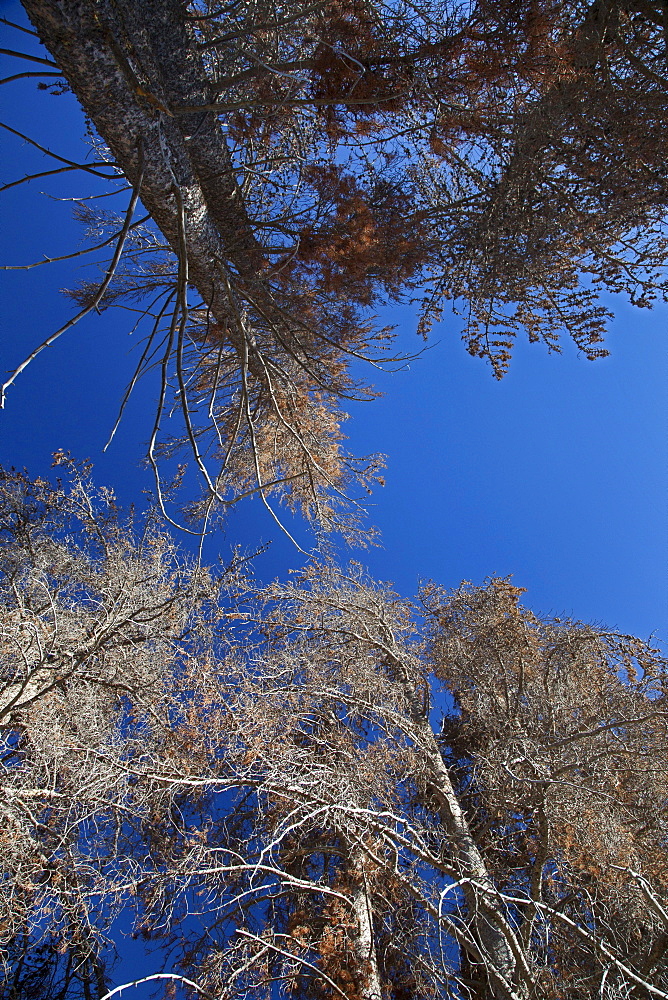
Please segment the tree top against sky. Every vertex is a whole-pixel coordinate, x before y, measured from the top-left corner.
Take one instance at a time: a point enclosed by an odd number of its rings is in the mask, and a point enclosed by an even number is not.
[[[356,362],[396,363],[386,332],[375,329],[367,311],[389,296],[422,298],[421,330],[426,331],[449,299],[465,318],[464,338],[471,353],[488,358],[497,377],[504,374],[517,330],[555,350],[567,332],[587,357],[598,357],[610,312],[599,296],[602,289],[625,293],[641,307],[664,295],[666,186],[663,111],[665,45],[661,12],[648,4],[512,3],[489,5],[344,3],[211,5],[26,2],[25,8],[100,137],[97,170],[131,189],[127,210],[104,212],[100,202],[81,202],[79,213],[96,240],[116,250],[101,282],[87,280],[73,294],[83,312],[139,299],[145,309],[149,340],[136,375],[156,364],[162,369],[162,389],[147,451],[160,485],[160,461],[185,446],[204,487],[201,501],[190,506],[189,516],[205,525],[242,496],[254,493],[268,504],[272,493],[300,510],[323,532],[336,528],[359,539],[356,502],[378,477],[378,460],[357,461],[345,453],[340,426],[347,400],[372,396]],[[181,430],[167,439],[160,431],[174,400],[183,416]]]
[[[316,561],[291,581],[257,588],[239,564],[207,571],[179,553],[155,519],[126,519],[109,491],[94,491],[83,468],[61,461],[64,480],[55,485],[0,468],[0,611],[3,623],[0,716],[2,749],[0,939],[7,997],[106,998],[113,921],[119,914],[170,960],[171,973],[148,975],[153,985],[188,986],[205,997],[229,1000],[240,995],[365,1000],[477,996],[506,1000],[588,1000],[599,995],[666,998],[668,982],[665,839],[667,763],[666,660],[647,642],[569,620],[540,618],[523,605],[523,591],[502,578],[448,590],[428,584],[414,603],[372,580],[357,563],[344,568]]]

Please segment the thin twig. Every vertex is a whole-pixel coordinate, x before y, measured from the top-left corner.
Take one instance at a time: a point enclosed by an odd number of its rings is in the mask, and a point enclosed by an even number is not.
[[[126,213],[123,228],[120,235],[111,261],[104,278],[91,302],[34,350],[12,373],[10,377],[0,388],[0,409],[4,408],[5,403],[6,391],[31,362],[46,348],[52,344],[64,333],[75,325],[83,318],[98,307],[113,277],[124,248],[126,238],[130,228],[132,218],[140,193],[144,173],[143,152],[140,147],[139,154],[139,175],[132,194]]]
[[[116,420],[109,437],[103,448],[104,453],[111,444],[121,422],[127,403],[138,380],[144,372],[142,370],[144,362],[147,356],[161,320],[166,310],[174,295],[173,290],[168,293],[165,302],[156,319],[151,332],[147,339],[147,343],[138,363],[132,378],[124,393]],[[141,316],[138,322],[141,322]]]
[[[17,80],[25,78],[29,78],[58,77],[62,78],[63,74],[59,72],[36,72],[25,72],[17,74],[1,79],[0,80],[0,85]]]
[[[10,49],[0,48],[0,54],[24,59],[30,61],[50,66],[59,69],[58,64],[51,60]]]
[[[120,233],[115,233],[106,240],[94,246],[87,248],[68,254],[51,258],[47,257],[43,260],[26,265],[0,265],[0,270],[28,270],[43,265],[75,258],[102,249],[115,241],[120,235]],[[140,226],[150,219],[150,215],[146,215],[141,219],[135,222],[129,227],[128,232]]]
[[[0,17],[0,23],[6,24],[8,26],[37,38],[39,37],[37,32],[3,17]]]
[[[100,173],[93,167],[86,164],[78,163],[53,152],[40,144],[30,137],[22,133],[3,122],[0,122],[0,126],[38,149],[45,154],[73,168],[77,168],[107,180],[113,180],[120,179],[121,174],[109,175]]]

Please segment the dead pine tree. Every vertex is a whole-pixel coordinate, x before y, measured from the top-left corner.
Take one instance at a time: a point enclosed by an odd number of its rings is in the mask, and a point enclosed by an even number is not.
[[[128,192],[127,210],[102,211],[83,199],[76,210],[90,231],[103,274],[72,291],[80,312],[33,351],[6,380],[2,397],[39,351],[95,309],[140,303],[146,318],[146,346],[131,384],[157,366],[161,384],[147,451],[162,497],[164,460],[185,450],[204,487],[201,501],[190,505],[188,516],[201,526],[244,496],[255,493],[277,515],[271,497],[302,510],[320,532],[336,528],[359,540],[360,501],[378,478],[378,459],[354,460],[345,450],[341,426],[348,400],[373,396],[373,388],[350,371],[361,360],[371,366],[396,361],[387,332],[374,327],[370,312],[384,300],[409,296],[422,300],[421,329],[425,333],[449,302],[465,318],[463,335],[470,353],[486,358],[499,378],[506,369],[518,330],[555,351],[567,334],[587,358],[600,357],[609,316],[601,291],[622,292],[642,308],[665,298],[665,29],[662,8],[647,2],[478,3],[466,8],[443,0],[396,4],[347,2],[214,4],[153,0],[149,4],[26,0],[24,7],[48,53],[26,73],[61,74],[94,127],[96,160],[83,164],[59,156],[53,172],[80,169]],[[165,420],[176,404],[181,427],[168,438]]]

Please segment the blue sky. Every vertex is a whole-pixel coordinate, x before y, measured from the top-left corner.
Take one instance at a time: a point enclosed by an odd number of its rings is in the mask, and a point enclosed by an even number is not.
[[[668,359],[665,310],[641,311],[615,300],[615,319],[608,342],[612,357],[590,364],[568,343],[559,357],[519,341],[509,374],[499,384],[484,364],[466,354],[455,319],[446,317],[427,350],[396,374],[367,372],[385,396],[373,402],[354,405],[346,428],[352,452],[387,454],[386,485],[371,497],[369,520],[381,529],[381,546],[348,555],[362,559],[375,577],[392,581],[404,595],[413,594],[421,580],[433,579],[453,588],[463,579],[480,583],[486,576],[513,574],[516,583],[529,589],[525,601],[536,611],[603,623],[625,632],[668,640]],[[10,390],[6,409],[0,412],[0,463],[27,468],[31,475],[49,474],[52,453],[60,448],[94,461],[96,482],[114,487],[121,501],[141,508],[153,482],[141,465],[158,385],[146,380],[133,398],[111,449],[101,453],[140,350],[127,313],[111,310],[98,317],[89,317],[40,355]],[[35,181],[4,192],[0,255],[4,264],[26,263],[82,246],[83,229],[71,217],[71,204],[39,195],[44,189],[63,199],[96,190],[81,175],[65,174],[49,181]],[[77,260],[27,271],[0,271],[0,370],[9,370],[73,314],[74,306],[59,290],[75,284],[82,271]],[[2,119],[65,156],[84,158],[84,121],[73,98],[39,92],[33,79],[0,87]],[[304,558],[279,534],[257,500],[237,505],[224,533],[209,540],[204,557],[225,560],[234,543],[251,548],[273,539],[271,549],[257,560],[256,573],[266,581],[302,564]],[[1,136],[0,183],[7,183],[29,171],[49,169],[53,163],[7,133]],[[397,324],[397,348],[409,355],[422,350],[412,309],[388,307],[379,320]],[[126,942],[114,982],[139,973],[138,961]],[[33,47],[29,38],[3,28],[6,48]],[[24,21],[17,3],[0,3],[2,16]],[[17,71],[17,60],[4,60],[3,76]]]
[[[393,581],[403,594],[413,594],[420,580],[435,579],[447,586],[512,573],[517,584],[528,588],[527,603],[538,612],[570,615],[648,637],[653,632],[665,640],[668,603],[668,438],[666,310],[638,311],[619,300],[608,344],[613,356],[591,364],[567,343],[562,356],[548,356],[543,347],[518,343],[510,373],[498,384],[484,363],[466,354],[456,319],[446,316],[427,350],[397,374],[368,372],[385,397],[353,406],[346,430],[354,453],[384,452],[388,457],[385,486],[372,496],[369,520],[381,529],[381,547],[357,554],[377,577]],[[129,336],[129,314],[111,309],[100,317],[89,317],[40,355],[10,390],[6,409],[0,415],[0,461],[45,475],[52,452],[61,447],[94,462],[97,482],[114,486],[122,502],[143,505],[142,491],[152,488],[149,472],[141,467],[157,385],[149,380],[142,385],[109,452],[101,454],[122,394],[137,361],[137,337]],[[2,263],[18,264],[69,251],[81,244],[83,229],[71,218],[71,205],[39,195],[43,189],[64,198],[95,190],[81,175],[65,174],[55,180],[31,182],[3,193]],[[76,283],[81,264],[75,261],[22,272],[2,272],[0,367],[8,371],[73,313],[74,306],[58,289]],[[64,155],[80,159],[90,151],[80,143],[85,124],[73,98],[38,92],[34,79],[2,86],[3,119]],[[238,504],[224,534],[208,540],[207,559],[226,558],[231,545],[273,540],[271,550],[257,560],[257,573],[266,580],[301,564],[303,558],[280,536],[258,502]],[[49,169],[53,163],[9,135],[2,135],[1,183],[6,183],[29,171]],[[385,310],[381,321],[397,323],[398,347],[410,355],[422,349],[410,306]],[[22,48],[33,41],[4,27],[6,47]],[[17,3],[0,4],[3,17],[23,19]],[[17,60],[7,60],[3,76],[17,71]]]

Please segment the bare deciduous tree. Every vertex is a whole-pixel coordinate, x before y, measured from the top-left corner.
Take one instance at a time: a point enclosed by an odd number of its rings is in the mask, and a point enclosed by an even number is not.
[[[53,976],[61,952],[72,970],[63,997],[75,996],[83,977],[91,996],[103,997],[105,931],[121,908],[134,909],[136,933],[165,944],[181,965],[148,976],[220,1000],[240,996],[404,1000],[408,997],[493,997],[502,1000],[668,996],[668,896],[666,852],[667,753],[666,660],[640,640],[567,621],[542,621],[519,604],[522,591],[503,579],[449,593],[428,585],[418,606],[370,580],[359,566],[312,565],[299,580],[257,591],[230,572],[225,591],[204,572],[185,568],[155,526],[138,536],[121,524],[110,495],[94,497],[80,475],[70,491],[5,472],[2,482],[3,747],[1,929],[7,944],[8,979],[22,975],[24,957]]]
[[[664,706],[665,660],[643,642],[570,622],[542,622],[519,605],[520,590],[501,580],[447,594],[431,586],[422,595],[427,628],[418,628],[419,609],[369,580],[355,566],[347,573],[322,565],[291,586],[276,585],[236,612],[246,623],[248,642],[215,678],[195,713],[204,741],[191,729],[192,746],[210,754],[208,825],[189,839],[182,834],[170,842],[170,879],[146,898],[146,924],[163,933],[200,907],[204,927],[184,945],[185,971],[212,995],[231,998],[248,989],[268,997],[279,982],[288,996],[362,998],[426,996],[534,997],[667,996],[665,835],[668,717]],[[214,803],[221,787],[236,789],[233,808]]]
[[[111,920],[134,891],[141,864],[133,858],[131,844],[143,841],[143,829],[164,792],[164,753],[171,742],[169,676],[178,674],[186,640],[193,651],[203,630],[204,604],[216,590],[207,574],[177,559],[174,546],[152,517],[138,528],[121,520],[110,491],[93,492],[85,468],[69,467],[74,476],[69,488],[2,470],[0,474],[0,619],[1,623],[0,716],[2,775],[0,790],[0,852],[3,882],[0,898],[0,935],[10,998],[50,982],[53,996],[80,985],[99,997],[105,971],[98,955]],[[161,781],[153,781],[150,761],[159,748]],[[61,962],[58,988],[52,977]]]

